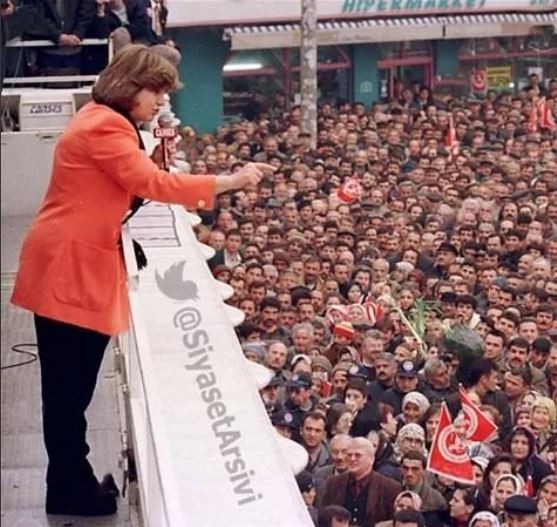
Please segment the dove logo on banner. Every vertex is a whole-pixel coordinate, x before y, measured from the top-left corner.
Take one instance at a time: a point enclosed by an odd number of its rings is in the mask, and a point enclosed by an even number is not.
[[[183,260],[170,266],[164,273],[163,278],[156,270],[155,278],[158,288],[168,297],[174,300],[182,301],[199,299],[197,284],[191,280],[184,280],[183,275],[184,267],[187,261]]]

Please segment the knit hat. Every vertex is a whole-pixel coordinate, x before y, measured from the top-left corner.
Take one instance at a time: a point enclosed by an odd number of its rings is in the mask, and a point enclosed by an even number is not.
[[[329,374],[330,374],[332,369],[332,365],[330,361],[327,357],[323,356],[316,356],[312,358],[312,370],[315,370],[317,368],[321,368],[327,372]]]
[[[339,323],[334,326],[333,334],[336,336],[342,336],[350,339],[354,338],[356,332],[353,326],[350,322],[343,321]]]
[[[422,453],[427,456],[427,451],[425,448],[425,432],[423,428],[419,425],[414,423],[410,423],[403,426],[399,431],[395,440],[394,449],[397,454],[401,454],[401,448],[402,444],[405,439],[415,439],[420,440],[423,444]]]
[[[425,432],[423,428],[419,425],[414,423],[410,423],[403,426],[399,431],[396,438],[397,444],[408,438],[413,439],[420,439],[425,442]]]

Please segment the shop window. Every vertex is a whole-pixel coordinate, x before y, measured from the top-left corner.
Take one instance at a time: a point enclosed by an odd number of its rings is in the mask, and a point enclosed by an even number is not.
[[[265,110],[264,101],[270,100],[275,93],[284,90],[282,70],[282,65],[271,50],[237,51],[230,54],[223,68],[223,96],[224,114],[226,118],[238,117],[252,120],[258,113]]]
[[[351,61],[349,57],[349,52],[347,46],[323,46],[318,48],[318,81],[319,99],[337,103],[341,101],[350,101],[352,96],[351,85]],[[290,87],[289,93],[294,101],[298,103],[300,96],[300,56],[299,49],[289,49],[287,53],[288,67],[288,78]]]

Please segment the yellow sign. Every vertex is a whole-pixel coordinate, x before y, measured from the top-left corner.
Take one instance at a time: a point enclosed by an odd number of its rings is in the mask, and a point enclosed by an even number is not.
[[[487,85],[489,89],[497,89],[508,88],[510,83],[512,82],[512,71],[511,66],[504,66],[500,67],[486,67],[486,75]]]

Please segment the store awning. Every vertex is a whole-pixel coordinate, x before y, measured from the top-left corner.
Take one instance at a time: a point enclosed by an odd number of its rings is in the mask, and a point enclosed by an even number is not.
[[[501,36],[512,36],[528,34],[533,26],[553,25],[557,24],[557,13],[521,14],[491,14],[433,17],[416,17],[360,20],[333,22],[319,22],[317,32],[318,46],[366,43],[393,42],[404,40],[424,40],[470,38]],[[262,49],[296,47],[300,46],[300,24],[282,24],[275,25],[241,26],[224,29],[223,39],[231,41],[232,50]]]

